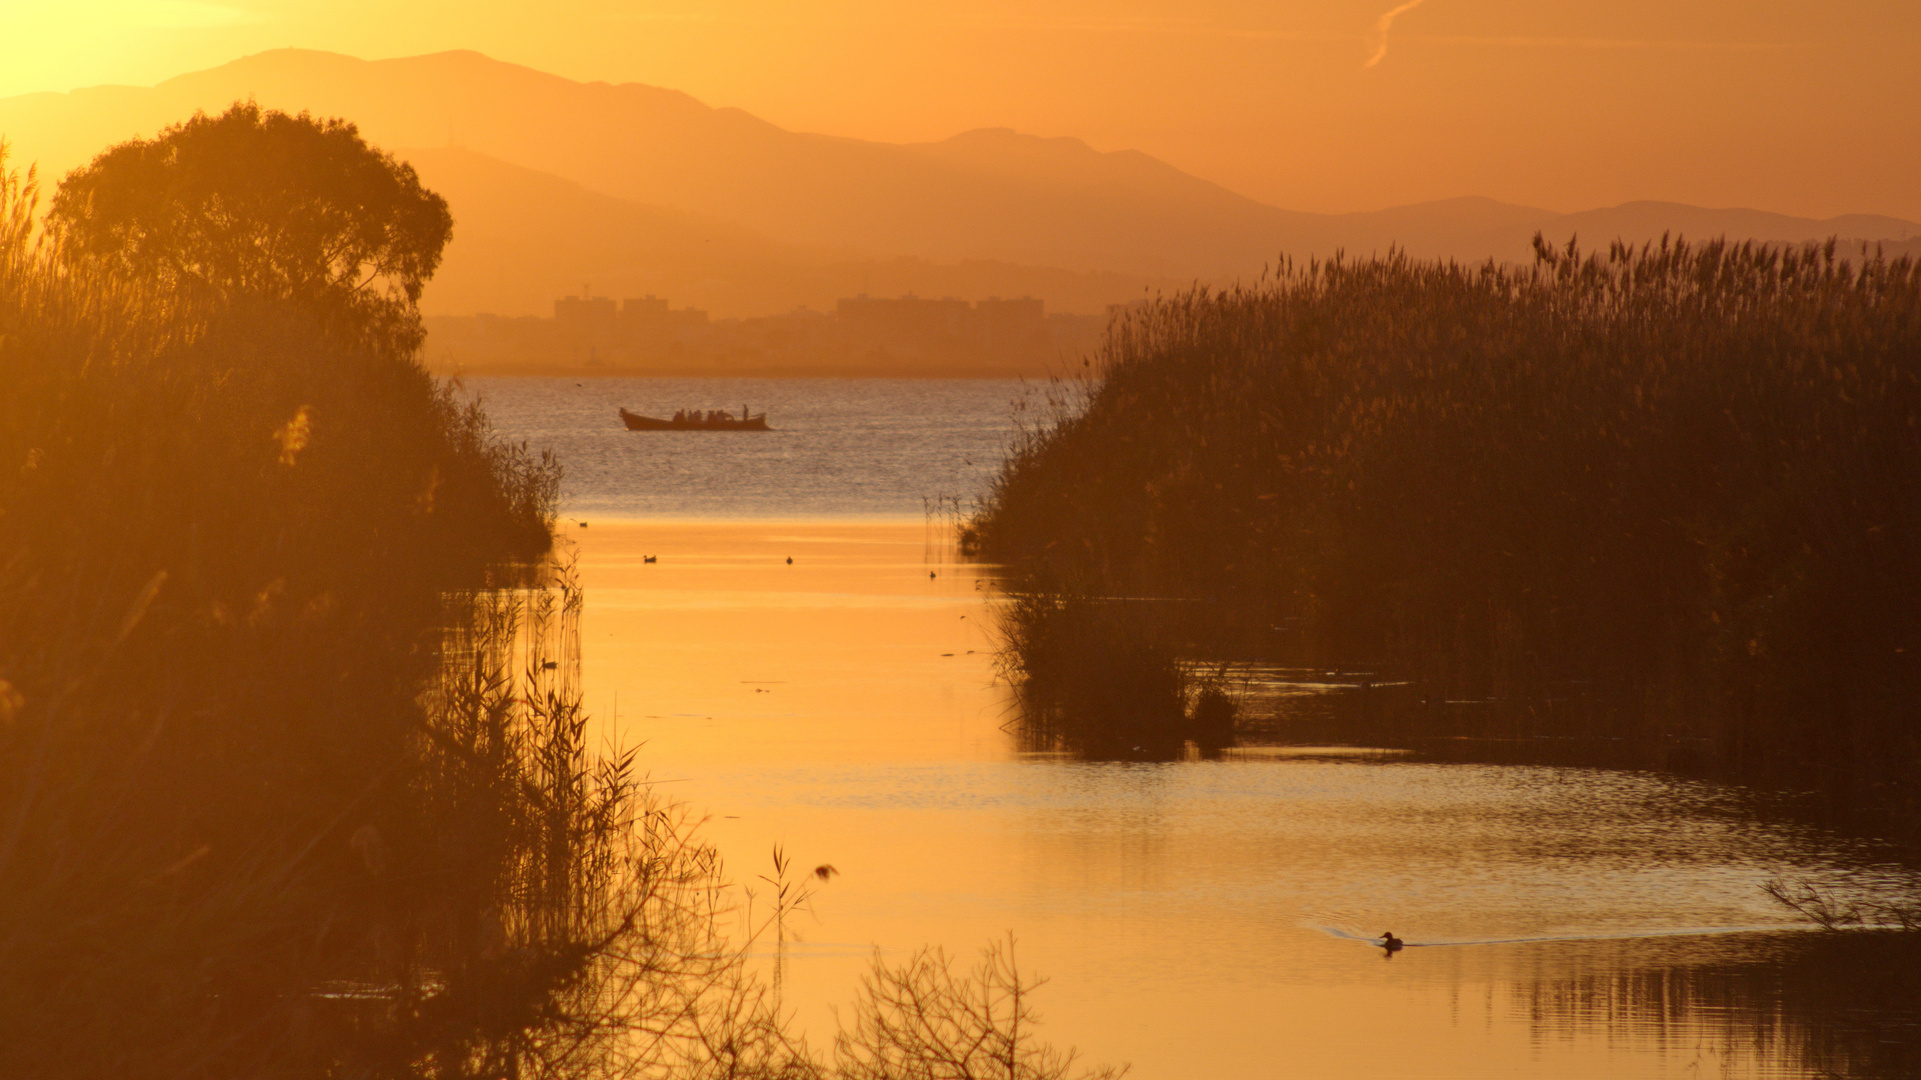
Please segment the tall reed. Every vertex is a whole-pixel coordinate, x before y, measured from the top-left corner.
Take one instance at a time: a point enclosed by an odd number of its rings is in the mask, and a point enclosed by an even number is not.
[[[1288,265],[1255,286],[1185,292],[1130,312],[1110,329],[1084,403],[1016,446],[973,531],[980,549],[1037,590],[1214,600],[1219,627],[1261,654],[1310,666],[1363,668],[1416,683],[1427,701],[1486,701],[1484,732],[1517,735],[1580,730],[1699,741],[1715,767],[1921,809],[1921,737],[1912,721],[1921,675],[1921,267],[1866,250],[1669,241],[1593,254],[1539,247],[1532,267],[1462,266],[1390,257]]]

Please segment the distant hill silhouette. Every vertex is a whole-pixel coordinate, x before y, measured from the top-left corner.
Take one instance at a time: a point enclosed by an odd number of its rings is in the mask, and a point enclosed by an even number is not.
[[[428,186],[448,197],[456,218],[454,240],[422,303],[427,314],[552,314],[552,300],[590,285],[596,294],[618,297],[654,294],[725,317],[783,312],[800,305],[830,311],[837,298],[856,295],[1044,296],[1057,311],[1101,312],[1107,304],[1134,299],[1156,281],[1123,275],[1071,271],[988,260],[935,261],[911,257],[871,259],[854,250],[786,243],[714,218],[617,199],[549,174],[506,164],[470,150],[441,148],[402,151]]]
[[[1633,237],[1657,237],[1663,230],[1697,236],[1713,233],[1772,242],[1799,242],[1836,236],[1883,240],[1904,240],[1921,236],[1921,226],[1900,219],[1871,215],[1846,215],[1819,221],[1748,209],[1711,210],[1672,202],[1638,201],[1615,207],[1558,216],[1542,226],[1549,240],[1562,239],[1573,233]]]
[[[1143,286],[1252,277],[1277,258],[1371,253],[1396,244],[1421,257],[1523,260],[1537,228],[1558,244],[1577,231],[1586,246],[1655,239],[1665,232],[1778,240],[1846,238],[1904,241],[1921,235],[1914,222],[1860,215],[1821,221],[1758,212],[1640,202],[1570,215],[1469,197],[1359,214],[1312,214],[1269,207],[1135,151],[1099,152],[1080,141],[985,128],[933,143],[898,145],[786,131],[737,109],[710,107],[681,92],[635,84],[581,83],[463,51],[373,62],[322,52],[279,49],[144,88],[110,87],[0,99],[0,131],[16,145],[16,162],[38,159],[53,179],[115,142],[251,96],[264,106],[348,117],[375,143],[416,161],[431,185],[446,189],[459,222],[446,267],[426,299],[430,310],[534,311],[587,279],[611,291],[654,291],[725,314],[769,312],[859,291],[1044,295],[1054,306],[1085,311],[1136,295]]]

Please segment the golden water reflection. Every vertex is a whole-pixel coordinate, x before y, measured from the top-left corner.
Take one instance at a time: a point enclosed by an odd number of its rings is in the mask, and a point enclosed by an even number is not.
[[[1776,873],[1839,873],[1842,857],[1794,827],[1751,820],[1715,788],[1647,775],[1593,770],[1429,764],[1386,755],[1244,753],[1209,762],[1085,763],[1020,754],[1004,729],[1009,699],[993,675],[990,584],[983,569],[947,561],[920,523],[596,523],[573,533],[587,595],[583,650],[588,706],[628,741],[642,740],[653,775],[705,813],[738,881],[765,872],[770,846],[782,842],[802,866],[836,865],[790,953],[786,998],[819,1044],[875,946],[894,956],[929,942],[966,957],[983,941],[1014,931],[1024,964],[1053,978],[1041,999],[1049,1036],[1101,1060],[1133,1062],[1137,1077],[1813,1076],[1816,1043],[1848,1040],[1781,1005],[1832,966],[1806,958],[1826,947],[1769,906],[1758,885]],[[1391,928],[1413,946],[1390,959],[1361,939]]]

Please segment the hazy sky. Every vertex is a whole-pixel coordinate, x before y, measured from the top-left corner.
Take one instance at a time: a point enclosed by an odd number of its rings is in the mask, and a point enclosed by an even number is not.
[[[581,80],[637,81],[684,90],[711,104],[738,106],[789,128],[899,141],[935,139],[984,125],[1082,137],[1100,149],[1138,148],[1255,197],[1292,209],[1342,211],[1475,193],[1567,211],[1645,197],[1815,215],[1871,211],[1921,219],[1921,0],[1055,0],[848,0],[799,4],[766,0],[584,0],[555,4],[499,0],[0,0],[0,96],[113,82],[145,84],[270,48],[299,45],[377,59],[463,47]]]

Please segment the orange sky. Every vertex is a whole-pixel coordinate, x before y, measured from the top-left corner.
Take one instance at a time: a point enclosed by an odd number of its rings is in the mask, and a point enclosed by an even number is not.
[[[1473,193],[1565,211],[1646,198],[1821,216],[1864,211],[1921,219],[1921,2],[1901,0],[1422,0],[1395,18],[1378,65],[1378,21],[1398,0],[919,0],[845,0],[807,4],[754,0],[585,0],[555,5],[486,0],[11,0],[0,14],[0,96],[113,82],[143,84],[283,45],[378,58],[464,48],[582,80],[636,81],[682,89],[714,105],[735,105],[790,128],[889,140],[931,140],[983,125],[1079,136],[1101,149],[1137,148],[1262,200],[1293,209],[1342,212]]]

